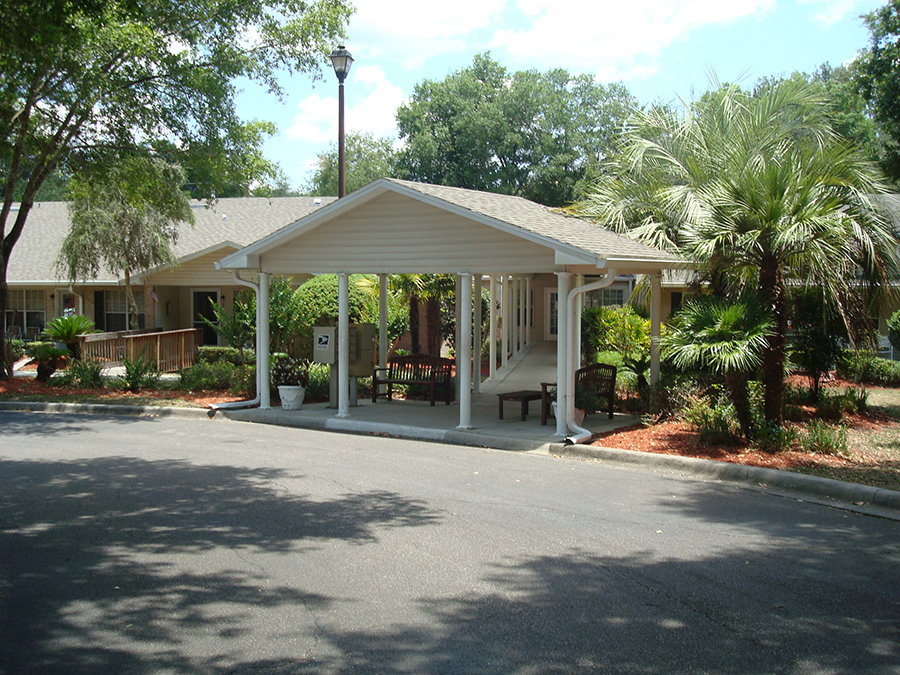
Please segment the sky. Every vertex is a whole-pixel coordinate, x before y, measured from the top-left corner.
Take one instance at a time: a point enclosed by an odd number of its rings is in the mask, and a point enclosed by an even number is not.
[[[712,72],[720,81],[752,84],[761,77],[813,71],[820,63],[845,64],[868,44],[868,31],[860,16],[886,4],[887,0],[619,0],[456,0],[452,2],[423,2],[419,0],[354,0],[356,11],[350,21],[345,44],[355,59],[345,85],[345,119],[348,131],[367,132],[399,142],[393,113],[424,79],[437,81],[472,64],[475,55],[486,51],[510,71],[563,67],[573,74],[589,73],[601,83],[623,82],[641,103],[691,99],[706,90]],[[237,99],[238,113],[244,118],[275,121],[280,131],[265,144],[266,157],[279,163],[294,188],[308,180],[318,154],[327,152],[337,139],[338,84],[329,61],[324,60],[320,80],[303,74],[281,79],[286,93],[282,101],[253,86],[246,86]]]

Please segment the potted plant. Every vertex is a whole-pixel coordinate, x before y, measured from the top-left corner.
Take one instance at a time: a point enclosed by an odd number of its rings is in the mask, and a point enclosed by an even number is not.
[[[309,361],[295,358],[283,353],[274,353],[271,358],[271,368],[270,372],[272,385],[277,388],[283,410],[301,410],[309,380]]]

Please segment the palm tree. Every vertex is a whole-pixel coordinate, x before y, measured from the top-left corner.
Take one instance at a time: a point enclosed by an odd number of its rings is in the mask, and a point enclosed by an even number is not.
[[[746,385],[749,375],[761,365],[761,356],[771,335],[773,324],[752,297],[735,303],[729,303],[719,298],[705,296],[686,305],[669,324],[668,329],[660,340],[666,356],[679,368],[708,368],[724,376],[730,397],[734,405],[742,433],[748,441],[754,438],[754,427]]]
[[[773,83],[752,94],[733,86],[720,86],[689,106],[684,114],[660,106],[641,113],[627,132],[623,149],[589,191],[587,199],[571,209],[574,213],[627,233],[636,239],[680,254],[696,262],[714,294],[733,298],[750,289],[773,320],[773,329],[761,357],[765,420],[781,427],[787,323],[786,285],[806,283],[819,285],[827,302],[838,310],[849,327],[857,306],[877,306],[900,269],[895,235],[871,200],[871,195],[886,191],[874,167],[830,129],[827,101],[805,82],[787,80]]]

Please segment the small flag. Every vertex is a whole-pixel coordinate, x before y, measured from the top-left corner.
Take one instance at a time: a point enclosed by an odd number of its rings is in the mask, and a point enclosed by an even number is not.
[[[154,302],[158,302],[158,296],[156,291],[155,286],[153,286],[151,292],[151,297]]]

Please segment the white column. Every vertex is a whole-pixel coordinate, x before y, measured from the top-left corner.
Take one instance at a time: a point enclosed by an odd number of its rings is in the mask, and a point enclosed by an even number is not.
[[[519,354],[519,332],[516,324],[519,314],[516,302],[517,290],[519,285],[519,281],[517,277],[509,277],[509,326],[510,358],[515,359]]]
[[[459,424],[458,429],[471,429],[471,371],[470,364],[472,356],[471,331],[469,329],[469,318],[472,314],[472,275],[468,273],[459,273],[458,277],[461,288],[461,297],[458,295],[458,314],[465,318],[465,328],[459,332],[460,340],[457,344],[458,359],[462,363],[462,367],[457,369],[459,388]],[[457,326],[461,324],[458,318]]]
[[[258,319],[257,329],[258,333],[258,342],[257,367],[260,371],[258,382],[261,409],[271,409],[270,392],[270,350],[269,317],[270,312],[269,303],[269,291],[270,281],[268,273],[260,272],[259,276]]]
[[[524,277],[519,277],[517,286],[518,300],[518,317],[519,321],[518,330],[518,348],[517,352],[521,358],[525,353],[525,281]]]
[[[383,273],[378,275],[379,281],[379,340],[378,363],[378,367],[386,367],[389,342],[387,326],[387,321],[388,309],[387,305],[388,291],[388,275]],[[379,393],[386,393],[386,385],[382,384],[379,387]]]
[[[473,389],[473,393],[480,393],[481,378],[482,346],[482,305],[481,301],[482,277],[480,273],[473,275],[473,301],[474,305],[473,334],[473,378],[472,383]]]
[[[342,418],[349,417],[349,404],[350,396],[349,385],[350,381],[348,373],[349,369],[349,275],[345,273],[338,273],[339,289],[338,349],[338,412],[337,417]]]
[[[501,365],[503,369],[506,369],[508,364],[509,344],[509,317],[510,313],[509,304],[509,277],[504,274],[501,278],[500,298],[501,302]]]
[[[567,353],[568,329],[568,322],[566,306],[566,300],[570,291],[571,279],[571,272],[556,273],[558,278],[557,303],[557,395],[556,435],[565,438],[568,434],[568,429],[565,417],[565,394],[568,382]]]
[[[492,274],[490,278],[489,295],[490,299],[489,316],[489,357],[490,361],[489,370],[489,379],[492,381],[496,379],[497,334],[497,274]]]
[[[531,276],[525,278],[525,315],[526,319],[525,326],[525,342],[526,346],[530,346],[532,343],[532,299]]]
[[[661,271],[651,275],[651,370],[650,375],[651,381],[651,385],[656,385],[659,379],[660,369],[660,336],[662,308],[661,287]]]
[[[460,403],[460,379],[459,375],[462,369],[461,346],[461,328],[462,322],[461,299],[461,278],[458,274],[455,280],[455,294],[456,299],[454,311],[455,315],[455,367],[457,375],[455,387],[456,387],[456,401]]]

